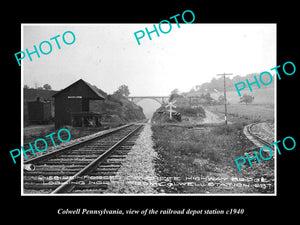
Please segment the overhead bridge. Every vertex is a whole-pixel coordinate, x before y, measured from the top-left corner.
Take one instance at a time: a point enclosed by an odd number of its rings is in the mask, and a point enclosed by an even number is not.
[[[128,99],[133,102],[136,103],[137,103],[142,100],[145,99],[151,99],[156,101],[162,105],[163,104],[168,102],[169,98],[169,96],[129,96]]]
[[[150,99],[154,100],[162,105],[163,104],[168,103],[169,101],[170,96],[128,96],[127,98],[134,103],[138,103],[140,101],[144,99]],[[194,107],[192,106],[195,105],[195,101],[193,104],[193,99],[197,100],[197,99],[201,101],[201,98],[203,101],[203,97],[201,96],[187,96],[183,97],[189,102],[190,107]],[[196,105],[199,105],[199,102],[196,102]]]

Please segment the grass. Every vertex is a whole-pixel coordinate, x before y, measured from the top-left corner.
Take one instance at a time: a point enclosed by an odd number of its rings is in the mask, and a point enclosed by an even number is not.
[[[195,155],[209,160],[215,162],[220,162],[222,158],[223,164],[232,165],[231,158],[238,156],[233,151],[226,151],[226,148],[236,149],[236,136],[238,136],[243,128],[243,124],[235,124],[233,125],[225,126],[225,125],[217,127],[208,128],[209,131],[200,132],[184,128],[186,127],[174,127],[154,125],[153,127],[154,139],[157,146],[164,148],[164,152],[161,154],[168,154],[168,152],[174,152],[180,156],[192,156],[189,160],[193,160],[195,157]]]
[[[188,177],[213,176],[217,177],[258,176],[262,176],[268,173],[272,174],[272,166],[271,159],[269,163],[263,162],[264,166],[248,167],[244,168],[242,172],[238,172],[234,159],[244,155],[242,153],[249,152],[249,148],[254,148],[253,144],[241,133],[246,122],[233,123],[233,124],[209,127],[199,130],[195,130],[184,127],[164,125],[152,125],[154,147],[158,154],[155,170],[160,176],[167,177],[179,177],[184,180]],[[204,193],[208,192],[235,193],[239,192],[246,193],[260,192],[266,191],[253,188],[241,188],[237,189],[231,188],[214,188],[206,186],[180,186],[175,180],[172,187],[161,187],[165,193]]]
[[[274,109],[275,111],[274,105],[270,105],[264,104],[266,105],[258,104],[247,104],[249,105],[241,104],[229,104],[228,106],[227,104],[227,109],[229,120],[231,119],[231,120],[235,121],[235,119],[240,118],[244,119],[245,120],[249,120],[249,122],[251,122],[256,121],[254,122],[263,121],[274,121]],[[224,105],[216,105],[212,106],[207,106],[207,109],[214,113],[224,115]]]
[[[59,131],[54,129],[54,125],[39,125],[37,126],[27,127],[24,131],[24,143],[33,142],[33,144],[35,140],[39,138],[49,139],[49,144],[51,144],[51,141],[49,137],[47,138],[44,137],[54,132],[56,133],[56,135],[54,135],[55,137]],[[103,128],[105,127],[87,128],[65,126],[65,128],[66,128],[70,131],[72,139],[74,139],[92,134],[105,129]]]
[[[254,104],[269,104],[274,105],[274,98],[275,94],[274,87],[265,86],[267,87],[262,86],[261,88],[257,88],[256,86],[252,86],[253,90],[252,92],[250,91],[248,87],[241,91],[241,95],[246,94],[254,96]],[[231,104],[238,104],[238,103],[240,100],[240,98],[236,90],[236,89],[232,90],[227,90],[226,95],[227,99],[230,103]],[[211,93],[211,95],[213,98],[218,99],[219,96],[224,94],[221,92],[217,93]]]

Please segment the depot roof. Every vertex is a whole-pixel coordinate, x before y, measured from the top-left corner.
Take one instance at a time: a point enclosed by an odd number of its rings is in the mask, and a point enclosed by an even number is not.
[[[87,82],[82,79],[79,79],[79,80],[70,85],[62,90],[54,94],[55,95],[51,96],[55,98],[62,95],[63,94],[70,96],[76,96],[87,99],[100,100],[101,100],[105,99],[106,95],[106,93]]]

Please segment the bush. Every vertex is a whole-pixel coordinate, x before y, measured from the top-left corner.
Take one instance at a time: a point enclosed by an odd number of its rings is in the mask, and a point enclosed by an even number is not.
[[[107,97],[107,101],[108,99],[109,101],[117,103],[121,106],[123,106],[122,100],[121,102],[118,97],[114,95],[108,95]]]
[[[205,117],[205,110],[201,107],[200,106],[196,108],[186,107],[178,107],[177,110],[179,112],[183,115],[195,117],[198,116]]]

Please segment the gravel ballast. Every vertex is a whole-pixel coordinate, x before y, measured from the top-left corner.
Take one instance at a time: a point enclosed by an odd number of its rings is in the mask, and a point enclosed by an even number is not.
[[[154,188],[157,183],[157,177],[155,173],[154,164],[154,160],[157,156],[157,154],[153,148],[152,134],[151,125],[146,123],[143,130],[140,134],[134,145],[131,150],[127,155],[121,167],[114,178],[112,178],[111,182],[108,186],[108,188],[104,193],[113,193],[136,194],[156,194],[157,192]]]

